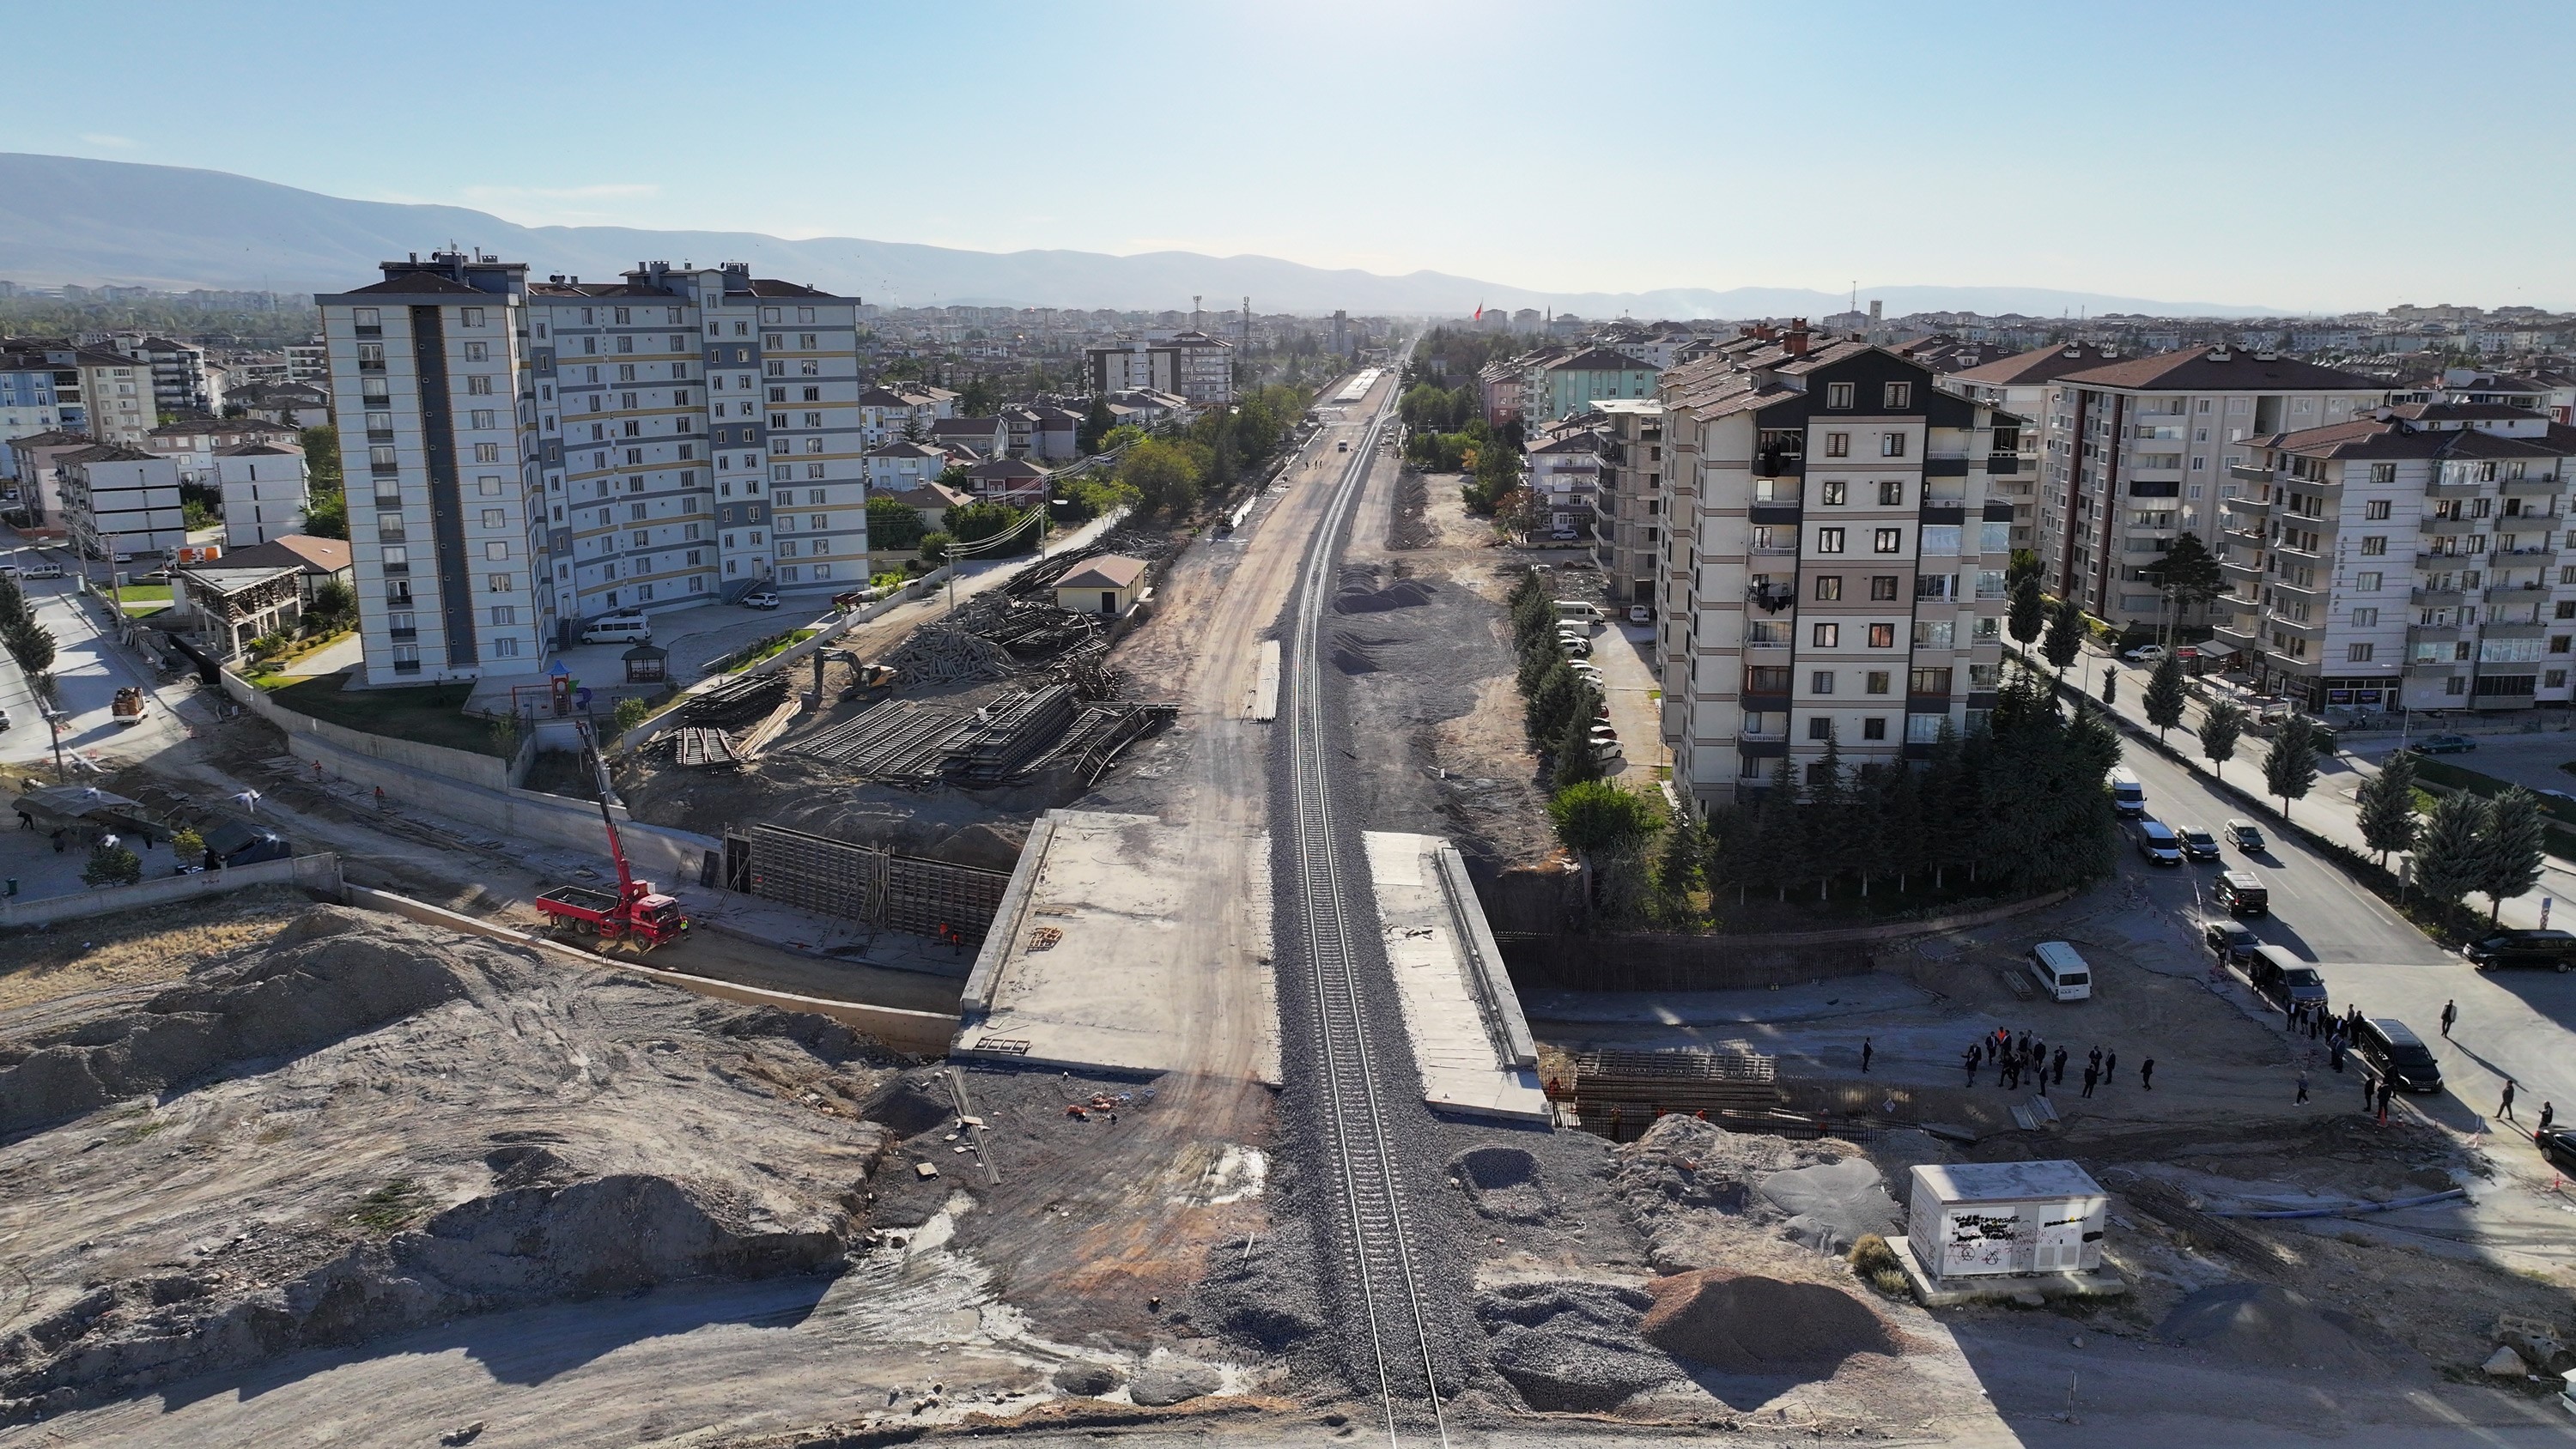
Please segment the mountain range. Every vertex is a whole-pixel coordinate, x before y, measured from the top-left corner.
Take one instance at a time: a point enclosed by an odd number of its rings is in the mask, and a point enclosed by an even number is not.
[[[1164,310],[1199,294],[1214,311],[1249,296],[1259,312],[1463,315],[1478,307],[1551,309],[1587,317],[1722,318],[1828,315],[1851,304],[1847,295],[1789,288],[1674,288],[1635,293],[1545,293],[1426,270],[1393,277],[1354,269],[1325,269],[1258,255],[1217,257],[1173,250],[1123,256],[1063,249],[995,253],[843,237],[793,241],[757,233],[520,225],[467,207],[351,200],[217,171],[22,153],[0,153],[0,277],[25,285],[98,284],[301,292],[340,290],[373,278],[379,261],[456,244],[528,262],[533,273],[611,278],[644,260],[749,262],[755,271],[840,293],[916,305],[933,303]],[[2019,287],[1892,286],[1867,290],[1893,317],[1919,311],[2019,312],[2039,316],[2132,312],[2174,316],[2261,315],[2266,309]]]

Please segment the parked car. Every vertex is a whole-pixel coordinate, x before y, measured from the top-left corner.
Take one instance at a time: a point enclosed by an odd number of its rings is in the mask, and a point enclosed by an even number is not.
[[[0,710],[0,732],[5,732],[11,728],[14,722],[5,710]]]
[[[2467,959],[2480,970],[2521,966],[2546,966],[2563,973],[2576,968],[2576,933],[2553,930],[2508,930],[2471,943],[2463,950]]]
[[[2535,1145],[2554,1169],[2562,1174],[2576,1175],[2576,1127],[2553,1127],[2535,1134]]]
[[[1637,624],[1648,624],[1653,622],[1654,612],[1651,605],[1643,604],[1636,604],[1631,606],[1628,612],[1629,622]]]
[[[2248,872],[2228,871],[2222,873],[2213,885],[2213,899],[2220,908],[2237,917],[2268,915],[2268,890],[2257,877]]]
[[[2209,923],[2204,930],[2204,941],[2222,963],[2233,965],[2250,961],[2263,943],[2247,928],[2233,919]]]
[[[1573,529],[1557,529],[1549,531],[1549,538],[1554,541],[1567,542],[1573,542],[1579,538],[1579,534]]]
[[[1593,651],[1589,640],[1578,635],[1561,634],[1557,636],[1560,644],[1568,655],[1575,660],[1587,659]]]
[[[2217,860],[2221,858],[2221,848],[2216,837],[2206,830],[2194,825],[2177,825],[2173,828],[2180,841],[2185,855],[2192,860]]]
[[[780,597],[774,588],[763,586],[746,593],[738,602],[746,607],[764,610],[773,610],[779,608],[781,604]]]
[[[2162,645],[2148,644],[2135,647],[2124,652],[2123,658],[2133,663],[2142,664],[2151,664],[2159,662],[2165,658],[2167,651]]]
[[[2249,981],[2257,994],[2268,1002],[2285,1010],[2293,1004],[2307,1004],[2322,1013],[2328,1000],[2328,991],[2319,973],[2312,967],[2301,962],[2283,947],[2267,945],[2259,947],[2248,967]]]
[[[2261,831],[2249,821],[2241,818],[2231,818],[2226,822],[2223,832],[2227,843],[2248,854],[2263,853],[2267,852],[2267,844]]]
[[[30,579],[56,579],[65,577],[65,571],[59,564],[49,563],[37,563],[25,567],[22,571],[22,577]]]
[[[2136,835],[2138,852],[2153,864],[2180,866],[2185,860],[2179,839],[2170,827],[2151,819],[2142,819],[2138,824]]]
[[[2473,751],[2476,747],[2475,741],[2467,736],[2455,734],[2436,734],[2415,742],[2408,747],[2411,751],[2419,754],[2430,755]]]
[[[2400,1090],[2416,1093],[2435,1093],[2442,1089],[2442,1079],[2437,1060],[2418,1036],[2402,1022],[2392,1017],[2364,1018],[2356,1035],[2356,1052],[2377,1076],[2392,1080]]]

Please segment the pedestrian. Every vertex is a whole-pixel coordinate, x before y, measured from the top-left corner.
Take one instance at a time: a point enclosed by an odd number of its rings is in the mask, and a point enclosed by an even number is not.
[[[2152,1090],[2151,1079],[2155,1064],[2155,1060],[2151,1056],[2143,1061],[2141,1068],[2141,1085],[2144,1090]]]
[[[2543,1138],[2550,1130],[2554,1117],[2554,1103],[2545,1100],[2534,1134],[2535,1141]]]
[[[2050,1075],[2047,1062],[2043,1059],[2035,1064],[2035,1089],[2038,1095],[2044,1097],[2048,1095],[2050,1084]]]
[[[2055,1084],[2063,1084],[2067,1066],[2068,1051],[2061,1045],[2056,1050],[2053,1057],[2053,1080]]]
[[[2082,1098],[2091,1098],[2094,1094],[2097,1083],[2100,1077],[2100,1070],[2098,1065],[2088,1063],[2083,1078]]]
[[[2026,1029],[2020,1033],[2019,1042],[2019,1049],[2022,1055],[2026,1056],[2030,1045],[2031,1033]]]
[[[2370,1110],[2377,1093],[2377,1081],[2374,1073],[2365,1067],[2359,1074],[2364,1098],[2364,1107],[2366,1112]]]
[[[52,832],[51,837],[54,853],[64,853],[66,849],[65,833],[63,829],[58,828]]]
[[[2100,1069],[2103,1059],[2103,1051],[2100,1047],[2096,1046],[2090,1050],[2088,1058],[2088,1067],[2096,1072]]]
[[[2377,1093],[2377,1118],[2379,1125],[2386,1126],[2388,1107],[2394,1088],[2393,1079],[2383,1078],[2379,1085]]]
[[[2321,1010],[2312,1009],[2307,1014],[2307,1023],[2308,1035],[2312,1041],[2317,1039],[2321,1036],[2323,1027],[2323,1014]]]
[[[2297,1081],[2295,1103],[2303,1105],[2309,1103],[2309,1072],[2303,1067],[2298,1074]]]
[[[2450,1036],[2457,1017],[2456,1000],[2447,1000],[2440,1014],[2440,1034],[2446,1039]]]
[[[2116,1080],[2116,1072],[2117,1058],[2116,1049],[2105,1053],[2103,1065],[2104,1079],[2106,1084]]]
[[[2332,1070],[2338,1074],[2344,1071],[2345,1052],[2339,1039],[2329,1043],[2329,1063]]]
[[[16,812],[20,825],[20,829],[26,831],[32,831],[35,827],[32,815],[27,811],[22,809]]]
[[[2516,1082],[2508,1077],[2503,1086],[2499,1108],[2496,1115],[2504,1120],[2511,1121],[2515,1120],[2514,1103],[2516,1092]]]
[[[1860,1066],[1863,1074],[1868,1074],[1874,1050],[1870,1038],[1865,1036],[1860,1052]]]
[[[1963,1057],[1966,1081],[1966,1086],[1973,1087],[1979,1070],[1979,1048],[1972,1047],[1971,1052]]]

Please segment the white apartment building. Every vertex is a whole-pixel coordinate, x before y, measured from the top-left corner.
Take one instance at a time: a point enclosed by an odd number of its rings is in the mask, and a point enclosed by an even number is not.
[[[1604,417],[1608,443],[1597,478],[1592,525],[1595,559],[1601,564],[1610,601],[1620,606],[1653,605],[1656,597],[1655,573],[1661,553],[1667,451],[1663,403],[1656,399],[1602,399],[1594,408]]]
[[[2014,505],[2010,542],[2014,549],[2039,549],[2042,537],[2038,499],[2044,460],[2043,429],[2035,424],[2048,413],[2051,393],[2058,378],[2118,361],[2119,351],[2093,344],[2071,343],[2032,350],[1954,371],[1943,370],[1953,356],[1976,355],[1975,345],[1912,350],[1936,367],[1937,386],[1985,404],[2014,418],[2032,420],[2030,427],[1999,422],[1995,442],[1997,463],[2008,453],[2014,461],[2010,472],[1993,472],[1989,493]]]
[[[1755,351],[1735,350],[1679,366],[1660,380],[1669,468],[1664,481],[1667,523],[1658,562],[1658,655],[1674,784],[1705,808],[1765,790],[1784,756],[1810,780],[1830,739],[1853,767],[1927,757],[1945,724],[1966,732],[1992,708],[1998,684],[2011,503],[1987,494],[1997,418],[1991,407],[1936,389],[1930,369],[1885,349],[1858,342],[1811,343],[1795,328]]]
[[[2566,533],[2575,429],[2522,405],[2433,403],[2387,407],[2337,425],[2249,437],[2248,460],[2231,470],[2245,491],[2223,501],[2227,621],[2215,637],[2241,649],[2257,687],[2311,709],[2514,709],[2568,701],[2576,648],[2576,537]]]
[[[2046,391],[2036,535],[2049,590],[2116,626],[2156,624],[2165,611],[2163,595],[2145,573],[2185,530],[2217,551],[2220,503],[2245,486],[2227,471],[2247,462],[2249,437],[2345,422],[2381,404],[2386,389],[2368,378],[2267,353],[2199,346],[2064,373]],[[2175,620],[2183,624],[2224,622],[2228,615],[2215,609]]]
[[[714,600],[728,585],[770,579],[780,588],[829,591],[865,577],[865,489],[858,444],[855,300],[752,276],[739,264],[685,271],[647,262],[616,283],[528,282],[524,264],[436,252],[427,260],[387,263],[383,283],[319,298],[348,473],[355,563],[370,683],[533,671],[589,617],[629,609],[657,610]],[[362,441],[374,507],[357,491]]]
[[[309,504],[309,472],[305,456],[299,449],[267,443],[248,443],[222,449],[215,455],[213,472],[222,494],[227,550],[239,550],[304,532]]]
[[[1232,344],[1201,332],[1183,331],[1156,342],[1140,332],[1119,345],[1086,349],[1091,387],[1095,395],[1146,389],[1174,394],[1197,406],[1231,406],[1234,399]]]
[[[910,435],[926,440],[935,421],[955,416],[954,409],[958,393],[912,382],[868,387],[858,397],[862,448],[873,448]]]
[[[170,460],[116,444],[102,444],[63,453],[56,460],[64,521],[71,544],[82,558],[103,560],[123,555],[169,554],[187,543],[177,465]]]

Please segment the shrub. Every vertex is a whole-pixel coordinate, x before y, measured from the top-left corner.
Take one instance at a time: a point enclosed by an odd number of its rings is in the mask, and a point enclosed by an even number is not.
[[[1910,1282],[1895,1252],[1881,1235],[1862,1234],[1854,1243],[1848,1259],[1855,1273],[1885,1295],[1895,1297],[1907,1296],[1910,1292]]]
[[[612,728],[617,735],[621,736],[644,722],[651,712],[650,706],[643,699],[630,697],[617,701],[612,716]]]
[[[103,842],[93,849],[81,876],[84,882],[92,887],[135,884],[141,880],[141,862],[136,853],[121,846],[108,846]]]

